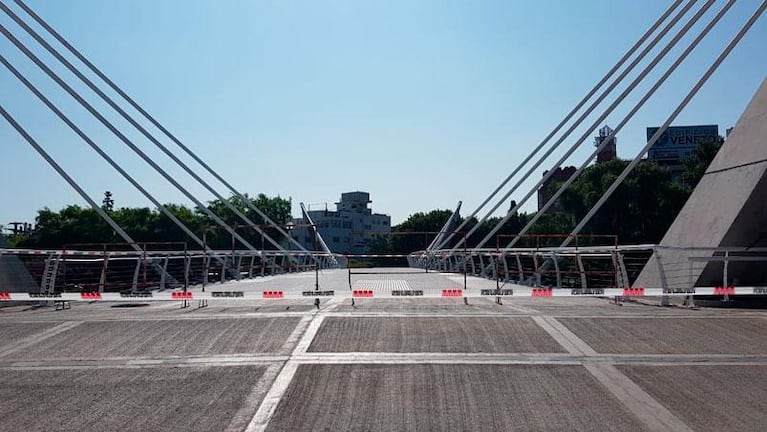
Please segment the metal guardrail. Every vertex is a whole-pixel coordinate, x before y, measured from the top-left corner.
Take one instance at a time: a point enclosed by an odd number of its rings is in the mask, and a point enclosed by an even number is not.
[[[420,251],[409,254],[408,261],[412,267],[446,271],[464,271],[471,275],[497,280],[499,287],[506,282],[538,287],[573,288],[583,289],[598,288],[631,288],[646,265],[650,263],[656,266],[660,279],[657,288],[666,290],[692,288],[698,286],[731,286],[743,283],[751,285],[767,285],[767,272],[763,271],[763,262],[767,262],[767,248],[725,247],[679,247],[645,244],[575,247],[533,247],[506,249],[487,248],[470,250],[465,253],[445,251]],[[737,272],[757,275],[744,282],[733,276],[732,264],[742,265]],[[751,266],[744,270],[743,265]]]
[[[274,251],[222,250],[197,251],[179,250],[156,251],[108,250],[48,249],[0,249],[0,259],[14,260],[13,272],[19,273],[5,275],[6,284],[15,279],[34,280],[41,293],[68,292],[93,292],[159,290],[187,287],[191,285],[208,285],[215,282],[221,282],[289,273],[346,267],[347,260],[344,256],[335,254],[296,252],[282,253]],[[13,291],[12,287],[0,287],[0,292]]]

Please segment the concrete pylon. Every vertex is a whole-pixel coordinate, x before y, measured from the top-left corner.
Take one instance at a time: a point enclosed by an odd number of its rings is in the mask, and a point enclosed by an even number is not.
[[[689,288],[691,283],[695,286],[712,286],[736,284],[744,285],[764,282],[767,272],[765,263],[730,262],[727,271],[727,281],[723,281],[723,264],[719,262],[695,262],[691,265],[691,257],[712,256],[712,252],[674,249],[678,247],[767,247],[767,79],[765,79],[686,203],[660,243],[659,248],[640,274],[633,286],[679,289]]]

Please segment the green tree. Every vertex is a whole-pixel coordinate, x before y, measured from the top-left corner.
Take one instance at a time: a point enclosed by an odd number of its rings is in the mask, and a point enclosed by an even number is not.
[[[99,215],[94,209],[71,205],[56,212],[46,207],[38,211],[36,219],[36,230],[30,235],[20,235],[10,239],[9,243],[15,247],[48,248],[59,248],[67,244],[86,243],[120,243],[125,242]],[[124,207],[119,209],[107,209],[111,217],[133,239],[138,242],[188,242],[190,249],[198,247],[181,228],[180,228],[163,212],[145,207],[131,208]],[[165,207],[193,233],[201,237],[205,227],[215,225],[203,211],[176,204],[166,204]],[[277,223],[286,223],[290,221],[291,204],[289,200],[260,194],[254,199],[248,198]],[[221,201],[212,201],[209,207],[230,224],[244,223]],[[223,230],[215,229],[209,232],[210,242],[214,247],[229,247],[231,243],[231,235]],[[252,211],[238,198],[232,197],[232,203],[257,223],[264,223],[259,215]],[[261,242],[260,235],[252,230],[243,230],[242,235],[255,245]],[[269,234],[276,238],[276,230],[271,230]]]
[[[425,233],[435,233],[440,231],[451,216],[453,212],[449,210],[433,210],[429,212],[418,212],[411,215],[401,224],[392,227],[392,232],[397,234],[389,239],[390,253],[400,253],[402,254],[425,249],[437,234],[422,234]],[[375,244],[377,250],[381,250],[381,245],[387,244],[380,241]]]
[[[279,197],[269,197],[263,194],[258,194],[257,198],[250,198],[246,193],[244,196],[251,204],[259,209],[265,214],[274,222],[278,224],[288,224],[291,220],[292,204],[290,200]],[[237,224],[245,224],[244,220],[238,217],[233,210],[229,208],[225,202],[219,199],[208,202],[208,209],[212,211],[230,225]],[[256,212],[251,209],[244,201],[237,196],[232,196],[226,200],[231,205],[248,218],[257,224],[261,225],[266,223],[264,219]]]
[[[690,192],[695,188],[724,142],[724,138],[721,136],[714,140],[708,140],[700,143],[694,149],[682,162],[685,168],[682,177],[683,186]]]
[[[239,225],[236,232],[254,246],[261,247],[262,243],[265,249],[273,249],[277,247],[268,242],[264,242],[260,233],[256,230],[241,225],[246,225],[246,221],[242,219],[222,200],[213,200],[208,203],[208,209],[215,213],[231,226]],[[245,194],[245,198],[274,222],[283,226],[291,221],[292,202],[288,199],[284,199],[280,197],[269,197],[264,194],[258,194],[254,199]],[[250,220],[261,227],[259,229],[272,238],[279,241],[281,234],[275,229],[271,227],[265,227],[266,221],[261,215],[250,208],[245,201],[237,196],[232,196],[226,201]],[[208,236],[209,242],[215,247],[231,247],[232,236],[201,211],[197,211],[205,221],[205,225],[209,225]]]
[[[673,180],[669,171],[649,161],[638,165],[612,195],[586,227],[585,233],[618,235],[620,242],[627,243],[658,242],[675,218],[688,196],[683,187]],[[580,221],[629,163],[623,159],[589,166],[574,183],[562,194],[561,203],[566,217],[552,218],[548,221],[560,226],[561,232],[569,232],[576,221]]]

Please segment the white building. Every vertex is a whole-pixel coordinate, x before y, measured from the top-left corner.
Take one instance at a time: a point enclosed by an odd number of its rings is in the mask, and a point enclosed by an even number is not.
[[[374,213],[368,206],[371,202],[369,193],[357,191],[353,192],[342,193],[340,202],[336,202],[336,211],[322,210],[308,210],[310,217],[316,225],[318,231],[332,252],[348,254],[359,254],[369,252],[369,245],[375,234],[380,233],[389,233],[391,229],[391,219],[389,215]],[[293,238],[310,250],[317,249],[314,240],[313,232],[304,219],[294,219]]]

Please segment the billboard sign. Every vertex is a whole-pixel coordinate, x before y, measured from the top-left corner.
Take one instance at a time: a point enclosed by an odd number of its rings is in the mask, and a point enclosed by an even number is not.
[[[695,147],[702,142],[718,139],[718,125],[699,125],[697,126],[672,126],[667,129],[649,151],[647,156],[651,160],[669,160],[678,161],[691,153]],[[659,127],[649,127],[646,129],[648,142],[659,129]]]

